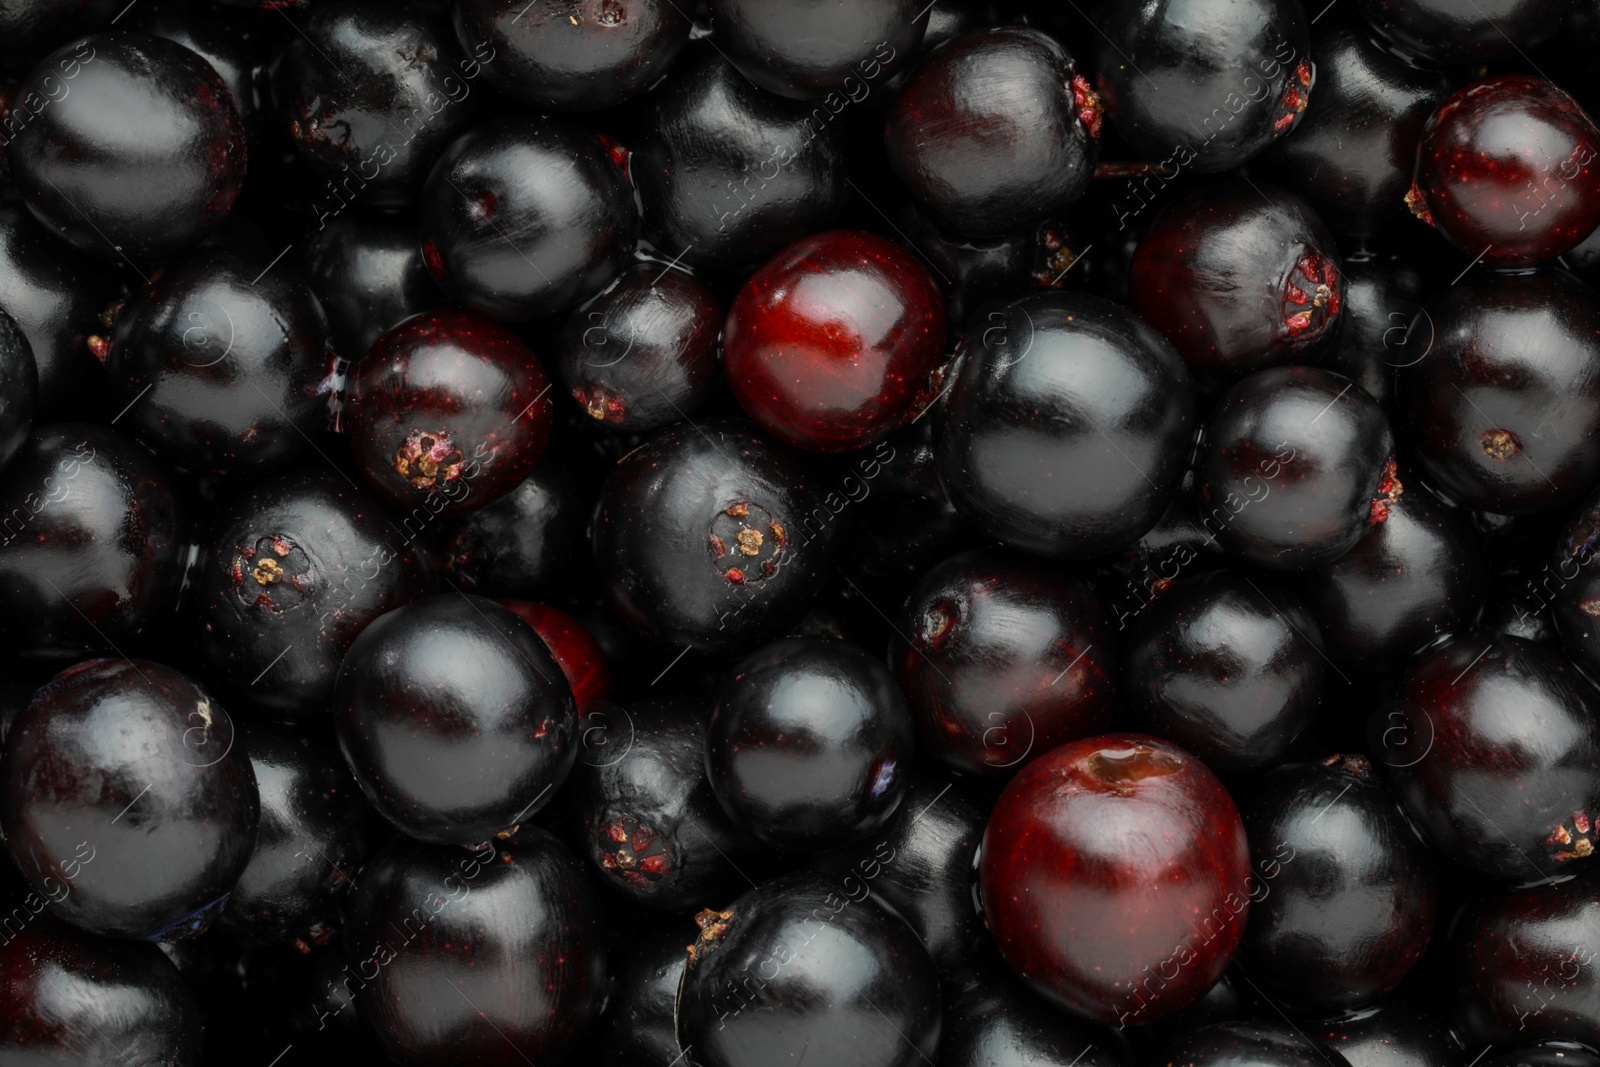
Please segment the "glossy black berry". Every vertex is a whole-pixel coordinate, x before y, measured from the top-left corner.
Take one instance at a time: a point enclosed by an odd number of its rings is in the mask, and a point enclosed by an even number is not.
[[[304,953],[337,933],[344,897],[376,841],[376,820],[334,745],[318,734],[305,734],[293,728],[255,725],[242,732],[259,791],[261,816],[251,857],[236,881],[217,924],[234,939],[252,945],[293,946]]]
[[[20,911],[34,918],[9,930],[0,963],[0,1002],[8,1009],[0,1026],[0,1057],[21,1062],[84,1063],[122,1062],[190,1067],[201,1063],[202,1013],[182,974],[157,946],[94,936],[39,913],[45,898],[32,892],[17,900],[6,899],[8,925]],[[50,893],[70,892],[70,885],[57,881]]]
[[[673,0],[578,0],[574,3],[527,5],[526,0],[464,0],[453,5],[455,31],[460,45],[485,60],[482,69],[485,79],[509,97],[541,111],[590,111],[613,106],[643,93],[661,79],[689,39],[692,13]]]
[[[970,328],[967,347],[938,415],[936,444],[940,478],[952,502],[984,532],[1016,548],[1055,558],[1085,558],[1108,552],[1139,536],[1158,521],[1182,473],[1195,416],[1189,373],[1172,347],[1148,324],[1120,305],[1082,293],[1050,292],[1019,298]]]
[[[392,1060],[408,1067],[423,1067],[447,1060],[505,1067],[554,1061],[563,1056],[599,1011],[604,980],[598,908],[580,862],[546,832],[527,826],[514,844],[488,843],[466,850],[396,840],[361,871],[347,906],[342,984],[353,993],[358,1012]]]
[[[1101,120],[1099,100],[1069,51],[1047,33],[1029,27],[1001,27],[963,35],[945,43],[919,64],[894,99],[886,125],[885,146],[888,163],[898,179],[935,218],[959,233],[980,236],[1002,234],[1070,206],[1086,192],[1098,157]]]
[[[0,813],[11,854],[33,889],[53,896],[54,914],[91,933],[147,940],[174,940],[204,931],[218,915],[250,857],[260,815],[257,783],[242,739],[228,713],[191,679],[152,660],[88,660],[59,674],[40,691],[12,725],[0,766]]]
[[[1562,271],[1536,273],[1468,275],[1426,308],[1433,343],[1427,356],[1401,372],[1402,424],[1408,433],[1420,473],[1447,498],[1466,507],[1508,514],[1525,514],[1573,502],[1600,479],[1600,380],[1590,369],[1600,357],[1600,293]]]
[[[1095,22],[1100,34],[1097,84],[1110,126],[1142,155],[1176,172],[1218,173],[1241,165],[1296,127],[1306,109],[1314,81],[1306,12],[1296,0],[1259,0],[1194,8],[1187,5],[1150,6],[1139,0],[1114,0]]]
[[[21,203],[0,203],[0,309],[10,316],[28,339],[38,373],[38,409],[42,415],[56,412],[77,393],[80,383],[90,376],[96,364],[87,343],[90,336],[104,331],[101,316],[120,293],[116,278],[111,269],[49,234]]]
[[[1504,883],[1525,884],[1578,868],[1594,852],[1594,815],[1600,803],[1600,725],[1596,719],[1597,694],[1592,684],[1558,651],[1517,637],[1469,635],[1449,640],[1418,660],[1406,674],[1398,702],[1388,706],[1376,754],[1388,767],[1400,802],[1429,845],[1458,863]]]
[[[1212,1023],[1188,1031],[1172,1041],[1165,1055],[1169,1063],[1186,1067],[1335,1067],[1346,1067],[1338,1054],[1317,1043],[1290,1021],[1264,1020]]]
[[[708,1067],[739,1067],[748,1062],[782,1062],[805,1055],[823,1063],[872,1067],[911,1067],[931,1057],[938,1043],[941,1023],[940,994],[932,961],[906,922],[868,902],[854,903],[819,876],[800,874],[777,878],[747,892],[724,910],[705,909],[696,918],[702,932],[690,950],[677,1005],[677,1039]]]
[[[330,351],[327,319],[309,286],[293,274],[251,255],[222,248],[205,248],[172,263],[119,313],[105,360],[109,392],[122,413],[117,423],[171,462],[219,474],[254,474],[285,465],[306,449],[311,436],[329,421]]]
[[[1346,1011],[1371,1005],[1393,989],[1420,959],[1432,936],[1439,892],[1435,863],[1398,811],[1391,794],[1364,756],[1332,756],[1315,763],[1289,764],[1267,774],[1241,812],[1251,844],[1255,880],[1250,921],[1240,949],[1240,962],[1260,989],[1279,1002],[1304,1010]]]
[[[188,509],[175,490],[171,472],[129,438],[110,428],[83,423],[53,423],[37,426],[0,477],[0,639],[14,656],[57,668],[92,655],[112,652],[158,623],[165,627],[183,577],[187,553]]]
[[[766,646],[739,661],[723,681],[710,714],[704,749],[705,771],[718,800],[735,822],[764,843],[789,850],[811,852],[860,840],[879,828],[895,811],[908,788],[913,740],[912,718],[893,676],[878,660],[853,643],[820,637],[789,637]]]
[[[353,0],[347,3],[310,5],[304,13],[280,14],[294,25],[272,69],[278,124],[322,182],[311,205],[320,223],[355,203],[378,209],[393,209],[413,201],[436,158],[477,111],[480,99],[474,80],[494,53],[488,45],[470,55],[458,46],[444,5],[425,0]]]
[[[1487,572],[1484,549],[1468,515],[1442,503],[1421,484],[1412,484],[1392,502],[1383,521],[1371,527],[1351,551],[1329,565],[1305,573],[1298,585],[1301,596],[1317,621],[1328,653],[1334,660],[1361,667],[1392,668],[1442,634],[1471,624],[1484,598]]]
[[[1346,554],[1372,526],[1382,521],[1403,488],[1395,472],[1393,439],[1386,417],[1373,399],[1343,376],[1314,367],[1293,366],[1262,370],[1236,383],[1212,408],[1206,428],[1206,445],[1197,469],[1203,524],[1232,554],[1252,564],[1289,572],[1325,565]]]
[[[1328,669],[1317,624],[1296,595],[1282,586],[1238,572],[1219,572],[1180,581],[1159,596],[1125,632],[1123,661],[1124,702],[1140,729],[1171,739],[1224,774],[1266,768],[1280,761],[1317,712]]]
[[[1420,303],[1423,296],[1423,273],[1405,259],[1357,252],[1344,258],[1340,277],[1343,284],[1339,327],[1319,365],[1345,376],[1373,397],[1391,416],[1397,408],[1398,372],[1426,358],[1432,347],[1431,325]]]
[[[715,51],[685,57],[673,79],[652,101],[629,164],[642,203],[644,233],[662,250],[687,262],[727,269],[753,265],[772,252],[835,221],[850,195],[844,165],[844,131],[838,120],[818,118],[812,106],[778,98],[756,87]]]
[[[1364,1011],[1323,1023],[1314,1034],[1327,1046],[1345,1057],[1352,1067],[1463,1067],[1468,1060],[1448,1025],[1435,1014],[1398,997],[1390,997],[1376,1010]]]
[[[116,0],[16,0],[0,10],[0,60],[8,67],[27,67],[44,51],[73,34],[103,27],[111,22],[118,10]]]
[[[1510,60],[1559,31],[1565,9],[1557,0],[1359,0],[1359,9],[1373,27],[1400,49],[1431,63],[1451,66]]]
[[[1080,1067],[1121,1067],[1128,1062],[1115,1039],[1098,1027],[1060,1011],[1032,993],[1001,964],[986,958],[982,965],[958,973],[953,982],[940,1041],[940,1067],[1029,1067],[1036,1064],[1076,1064]]]
[[[803,457],[758,435],[745,423],[729,420],[708,420],[671,427],[618,462],[601,490],[593,525],[595,558],[611,604],[626,622],[661,642],[723,652],[745,651],[785,631],[802,617],[816,595],[818,579],[831,566],[838,527],[824,501],[819,477]]]
[[[957,772],[1007,777],[1028,760],[1064,742],[1103,732],[1110,727],[1115,693],[1116,640],[1090,583],[1035,560],[994,547],[958,554],[927,571],[915,585],[897,618],[889,655],[917,723],[919,751]]]
[[[361,787],[378,812],[408,835],[440,844],[473,845],[515,828],[546,804],[567,776],[577,755],[578,719],[570,685],[538,635],[506,608],[482,598],[450,591],[387,612],[361,632],[345,658],[336,681],[333,708],[340,746]]]
[[[720,302],[705,284],[686,272],[643,261],[627,269],[598,296],[571,314],[556,344],[552,365],[569,395],[589,417],[610,430],[648,434],[697,414],[719,384],[719,339],[724,317]]]
[[[679,699],[642,701],[627,709],[606,704],[588,709],[581,718],[579,758],[566,793],[580,829],[582,854],[599,880],[637,902],[662,911],[680,910],[731,894],[743,885],[740,869],[755,849],[752,839],[732,823],[722,809],[705,774],[707,708],[702,701]]]
[[[1424,123],[1447,95],[1450,82],[1442,72],[1408,62],[1378,44],[1363,27],[1338,27],[1315,41],[1311,50],[1317,81],[1306,114],[1293,131],[1269,149],[1263,160],[1282,184],[1308,201],[1337,233],[1371,238],[1404,221],[1404,197],[1411,184],[1416,148]]]
[[[926,28],[928,7],[917,0],[868,0],[843,7],[822,0],[776,5],[757,0],[714,0],[708,4],[712,29],[720,47],[744,75],[767,92],[800,100],[821,100],[836,91],[854,100],[912,60]]]
[[[305,278],[317,296],[329,321],[334,349],[345,360],[356,361],[362,358],[380,336],[411,316],[438,306],[444,297],[424,266],[413,221],[403,216],[376,218],[353,213],[343,214],[314,233],[303,253]]]
[[[22,98],[60,98],[32,113],[6,146],[12,179],[30,210],[48,229],[101,261],[147,263],[194,245],[228,214],[242,187],[246,163],[244,129],[226,82],[205,59],[172,40],[117,30],[72,41],[46,56],[17,89]],[[76,161],[93,158],[95,166],[82,166]]]
[[[478,125],[449,146],[428,176],[418,208],[423,258],[428,269],[449,294],[467,306],[505,321],[522,321],[567,310],[602,289],[624,266],[636,238],[637,216],[633,192],[622,167],[607,144],[590,131],[555,120],[505,116]]]

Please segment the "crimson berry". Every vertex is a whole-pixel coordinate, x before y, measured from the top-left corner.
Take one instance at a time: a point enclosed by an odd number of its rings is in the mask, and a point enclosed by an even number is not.
[[[595,701],[608,699],[611,691],[611,682],[601,647],[589,630],[577,619],[567,613],[549,605],[530,601],[507,599],[498,602],[528,624],[545,645],[572,689],[576,705],[580,713]]]
[[[884,437],[901,422],[940,354],[946,330],[944,299],[930,274],[911,254],[886,239],[862,231],[830,231],[795,242],[764,265],[745,284],[731,306],[724,330],[724,363],[731,388],[742,406],[767,432],[796,447],[831,452],[861,449]]]
[[[1064,744],[1021,769],[997,802],[985,831],[979,868],[980,887],[988,925],[1008,962],[1039,993],[1077,1013],[1108,1024],[1142,1024],[1170,1017],[1200,999],[1226,970],[1243,934],[1253,892],[1248,843],[1240,815],[1222,784],[1199,760],[1168,742],[1139,734],[1114,734]]]
[[[1600,223],[1600,165],[1595,164],[1600,129],[1571,95],[1543,78],[1520,75],[1503,75],[1480,80],[1456,92],[1428,119],[1418,145],[1414,182],[1405,200],[1417,217],[1434,226],[1456,247],[1491,264],[1517,264],[1549,260],[1579,245]]]

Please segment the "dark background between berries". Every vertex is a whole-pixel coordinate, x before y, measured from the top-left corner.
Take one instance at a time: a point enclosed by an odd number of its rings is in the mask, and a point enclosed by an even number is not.
[[[338,1064],[690,1067],[1600,1067],[1600,95],[1600,0],[0,0],[0,1064],[256,1067]]]

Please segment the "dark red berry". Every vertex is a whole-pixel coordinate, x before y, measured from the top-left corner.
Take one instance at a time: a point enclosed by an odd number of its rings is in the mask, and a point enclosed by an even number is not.
[[[946,333],[943,298],[928,271],[914,256],[888,240],[862,231],[833,231],[809,237],[786,248],[752,275],[731,305],[723,333],[724,365],[733,393],[754,420],[779,440],[807,450],[833,452],[864,448],[879,440],[914,413],[909,409],[942,351]]]
[[[1428,120],[1417,148],[1414,182],[1405,199],[1415,215],[1434,226],[1458,249],[1489,264],[1521,264],[1551,259],[1577,246],[1600,222],[1600,129],[1570,94],[1542,78],[1520,75],[1501,75],[1478,81],[1454,93]]]

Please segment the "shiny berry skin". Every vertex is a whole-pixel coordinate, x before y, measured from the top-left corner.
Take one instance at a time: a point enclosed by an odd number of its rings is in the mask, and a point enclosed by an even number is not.
[[[587,528],[597,487],[586,468],[563,455],[552,455],[510,493],[493,503],[459,518],[440,521],[434,543],[450,580],[465,591],[536,598],[570,583],[573,576],[570,561],[587,550]]]
[[[19,900],[4,899],[8,919],[23,907],[37,916],[19,929],[9,930],[0,965],[0,1001],[7,1009],[0,1027],[0,1058],[16,1063],[118,1063],[188,1067],[201,1063],[202,1012],[183,976],[156,945],[92,936],[38,912],[45,898],[32,891]],[[53,893],[70,888],[57,881]]]
[[[1447,641],[1413,663],[1400,688],[1400,702],[1389,711],[1378,757],[1387,764],[1401,805],[1431,847],[1460,864],[1504,883],[1523,884],[1574,871],[1594,852],[1594,816],[1600,806],[1600,695],[1561,652],[1517,637],[1469,635]]]
[[[886,125],[885,148],[890,168],[923,207],[946,226],[962,234],[980,237],[1004,233],[1068,207],[1086,192],[1099,154],[1100,102],[1072,56],[1058,41],[1040,30],[1024,27],[997,27],[959,36],[938,48],[917,66],[893,100]]]
[[[1278,570],[1303,570],[1326,565],[1347,553],[1371,527],[1385,518],[1388,508],[1403,490],[1393,466],[1394,443],[1386,417],[1373,399],[1343,376],[1315,367],[1291,366],[1262,370],[1236,383],[1211,410],[1206,429],[1206,445],[1197,468],[1203,527],[1219,538],[1229,553],[1249,563]]]
[[[1171,1064],[1186,1067],[1347,1067],[1341,1056],[1316,1044],[1293,1021],[1280,1022],[1276,1019],[1259,1019],[1251,1021],[1230,1021],[1213,1023],[1185,1031],[1169,1046],[1164,1058]]]
[[[12,856],[33,889],[54,898],[54,914],[91,933],[147,940],[175,940],[205,931],[225,905],[229,892],[248,863],[260,815],[256,778],[232,718],[193,681],[171,668],[146,660],[98,659],[68,668],[40,690],[10,728],[0,767],[0,818]],[[70,882],[70,893],[59,895],[61,878]]]
[[[1250,857],[1245,832],[1233,800],[1201,761],[1168,742],[1137,734],[1113,734],[1066,743],[1029,764],[1013,778],[991,812],[979,864],[981,898],[988,925],[1009,964],[1037,993],[1078,1015],[1109,1025],[1141,1025],[1173,1016],[1199,999],[1217,981],[1235,953],[1249,912]]]
[[[305,278],[317,296],[329,321],[334,349],[344,360],[360,360],[380,336],[411,316],[438,306],[444,298],[423,263],[413,223],[404,217],[369,218],[350,211],[315,232],[303,252]]]
[[[1433,344],[1429,323],[1419,302],[1423,296],[1422,272],[1402,258],[1355,253],[1344,258],[1339,280],[1343,283],[1339,329],[1318,365],[1351,379],[1392,415],[1397,408],[1398,371],[1427,357]]]
[[[192,579],[199,651],[210,676],[228,687],[229,701],[280,720],[325,720],[339,664],[360,630],[384,612],[438,589],[436,567],[425,546],[415,540],[419,528],[437,519],[426,511],[399,519],[367,489],[320,465],[248,482],[218,502],[202,535],[203,554]]]
[[[858,903],[869,894],[888,903],[911,926],[943,974],[971,964],[974,959],[993,955],[992,943],[975,908],[972,887],[974,863],[991,800],[979,784],[953,780],[937,770],[913,777],[902,804],[881,828],[859,842],[812,856],[812,868],[829,877],[840,894]]]
[[[1563,645],[1574,659],[1589,669],[1600,668],[1600,572],[1589,568],[1600,545],[1600,493],[1591,495],[1557,540],[1553,560],[1530,577],[1517,602],[1520,612],[1536,612],[1548,602]]]
[[[1433,65],[1456,66],[1512,61],[1558,31],[1570,9],[1558,0],[1359,0],[1359,9],[1371,25],[1398,48]]]
[[[424,508],[433,514],[461,515],[485,506],[511,492],[537,466],[549,438],[553,407],[548,394],[551,384],[534,352],[512,331],[476,313],[443,309],[413,317],[381,337],[350,375],[346,405],[347,430],[358,467],[381,496],[404,509]]]
[[[686,1054],[677,1041],[674,1023],[676,1001],[687,959],[684,942],[693,940],[695,928],[688,919],[675,919],[669,923],[651,921],[646,929],[628,937],[628,950],[616,958],[612,973],[613,984],[604,1015],[595,1028],[594,1041],[573,1053],[573,1061],[607,1064],[654,1063],[668,1064]]]
[[[724,899],[746,886],[740,873],[756,850],[753,838],[734,825],[720,805],[705,774],[706,705],[697,699],[647,700],[625,709],[611,705],[592,706],[582,719],[582,750],[564,795],[583,845],[578,849],[598,881],[632,901],[659,911],[683,911],[707,899]]]
[[[946,1008],[939,1052],[940,1067],[1033,1067],[1040,1064],[1074,1064],[1078,1067],[1123,1067],[1128,1062],[1115,1039],[1108,1039],[1106,1032],[1062,1012],[1027,989],[990,951],[981,965],[958,972],[950,981],[951,998]]]
[[[734,822],[763,843],[791,851],[814,852],[861,840],[880,828],[894,813],[908,788],[914,733],[910,712],[892,674],[874,657],[853,643],[824,637],[790,637],[771,643],[738,662],[722,682],[710,714],[705,741],[705,770],[715,795]]]
[[[660,80],[690,38],[690,16],[673,0],[579,0],[573,4],[528,6],[515,0],[464,0],[453,5],[455,34],[461,46],[484,60],[481,69],[486,80],[509,97],[538,110],[579,112],[611,107],[645,92]]]
[[[1600,357],[1600,292],[1561,271],[1512,275],[1481,273],[1464,278],[1429,305],[1419,341],[1434,340],[1428,355],[1400,372],[1401,417],[1398,421],[1408,432],[1418,471],[1445,498],[1466,507],[1505,514],[1527,514],[1573,503],[1600,479],[1600,379],[1593,370]]]
[[[608,429],[633,433],[651,433],[696,414],[721,382],[717,355],[724,315],[718,300],[705,284],[683,270],[666,269],[654,262],[640,262],[626,269],[604,292],[571,314],[556,343],[553,367],[569,394],[585,413]]]
[[[500,600],[500,604],[523,621],[536,633],[558,665],[573,693],[576,707],[581,714],[594,703],[608,699],[612,690],[602,648],[579,620],[559,609],[546,604],[520,600]]]
[[[293,728],[257,724],[243,731],[243,741],[256,779],[262,812],[251,857],[234,885],[217,924],[233,939],[249,945],[293,946],[304,953],[335,934],[341,922],[340,908],[354,877],[378,839],[376,819],[348,771],[337,749],[320,735],[307,735]]]
[[[28,438],[32,426],[38,391],[38,372],[27,336],[10,316],[0,309],[0,468],[4,467],[21,448]]]
[[[970,327],[967,348],[936,418],[936,450],[940,479],[953,504],[985,533],[1019,549],[1054,558],[1086,558],[1112,551],[1145,532],[1158,521],[1182,475],[1196,415],[1189,374],[1175,351],[1152,327],[1122,306],[1086,294],[1059,291],[1030,295],[1009,303]]]
[[[208,10],[206,19],[196,19],[182,0],[156,0],[130,10],[127,24],[118,17],[116,25],[171,40],[199,54],[223,77],[242,122],[250,150],[262,144],[266,130],[270,92],[267,70],[275,40],[267,22],[246,13]]]
[[[1318,38],[1311,46],[1317,84],[1303,119],[1290,134],[1270,147],[1262,158],[1278,182],[1307,201],[1338,233],[1373,238],[1405,218],[1402,199],[1410,186],[1417,144],[1426,120],[1448,95],[1450,83],[1442,72],[1412,64],[1384,49],[1361,27],[1339,27]]]
[[[1543,1042],[1490,1057],[1483,1062],[1485,1067],[1600,1067],[1600,1058],[1580,1045],[1565,1041],[1553,1042]]]
[[[599,136],[578,126],[529,116],[495,118],[473,128],[449,146],[428,176],[418,207],[424,264],[448,294],[465,305],[503,321],[522,321],[567,310],[601,290],[624,267],[637,236],[637,208],[625,171]]]
[[[273,66],[273,93],[277,106],[277,125],[324,184],[312,206],[318,218],[339,213],[352,201],[381,210],[392,210],[412,202],[435,159],[479,109],[473,79],[481,69],[482,52],[471,57],[459,48],[443,6],[426,0],[351,0],[347,3],[310,5],[302,15],[279,14],[294,26]]]
[[[1571,95],[1542,78],[1520,75],[1501,75],[1478,81],[1452,94],[1427,121],[1417,148],[1414,184],[1404,198],[1414,214],[1434,227],[1456,248],[1489,264],[1514,265],[1549,260],[1579,245],[1600,223],[1600,129]]]
[[[1227,382],[1269,366],[1309,362],[1335,335],[1342,307],[1343,287],[1335,244],[1316,214],[1297,197],[1267,184],[1239,179],[1207,184],[1174,201],[1155,216],[1135,252],[1129,275],[1130,306],[1170,341],[1200,381],[1212,383]]]
[[[745,76],[768,93],[799,100],[823,100],[835,91],[856,101],[860,92],[871,92],[914,58],[928,23],[928,6],[918,0],[866,0],[845,6],[822,0],[776,5],[759,0],[712,0],[707,4],[718,47]]]
[[[705,1067],[742,1067],[746,1064],[799,1062],[800,1056],[814,1056],[817,1063],[869,1067],[909,1067],[931,1061],[941,1029],[940,993],[933,963],[905,921],[867,901],[857,903],[837,893],[831,883],[815,875],[791,874],[760,884],[720,911],[706,910],[695,916],[702,932],[690,950],[676,1011],[677,1040]]]
[[[1188,173],[1220,173],[1241,165],[1296,127],[1312,94],[1313,80],[1306,13],[1295,0],[1257,0],[1219,5],[1149,5],[1140,0],[1113,0],[1099,16],[1098,88],[1110,127],[1145,157]]]
[[[106,360],[109,391],[118,409],[127,408],[117,423],[172,463],[220,474],[256,474],[284,465],[300,454],[329,418],[330,345],[327,319],[308,285],[285,269],[262,271],[269,264],[227,248],[202,248],[175,261],[119,312]]]
[[[1237,572],[1224,571],[1182,580],[1156,598],[1125,633],[1123,658],[1124,704],[1139,728],[1168,738],[1224,774],[1264,769],[1278,763],[1316,715],[1327,673],[1318,626],[1298,597],[1284,587]]]
[[[353,989],[357,1011],[392,1060],[406,1067],[422,1067],[447,1061],[502,1067],[557,1062],[600,1010],[604,978],[597,904],[579,861],[546,832],[526,826],[514,843],[486,842],[466,851],[403,840],[392,843],[360,872],[348,903],[344,982]]]
[[[538,635],[512,612],[487,599],[451,592],[429,597],[386,613],[361,632],[340,667],[332,704],[340,746],[361,787],[377,811],[402,831],[422,841],[469,846],[514,829],[547,802],[569,773],[577,753],[578,718],[571,687]]]
[[[1281,1004],[1318,1012],[1348,1011],[1373,1005],[1398,984],[1422,956],[1432,935],[1439,893],[1435,863],[1397,810],[1393,797],[1364,756],[1331,756],[1317,762],[1280,766],[1263,777],[1241,813],[1251,845],[1252,861],[1261,878],[1238,957],[1260,990]]]
[[[99,317],[119,294],[117,279],[111,269],[51,235],[20,202],[0,203],[0,307],[16,322],[28,339],[38,373],[38,408],[41,414],[50,414],[77,395],[77,386],[96,365],[87,343],[88,337],[104,330]]]
[[[740,421],[708,420],[671,427],[619,461],[602,487],[593,523],[594,556],[612,606],[627,623],[660,642],[724,653],[747,650],[786,631],[803,617],[816,595],[819,578],[831,567],[838,528],[806,458],[768,440]]]
[[[1593,964],[1600,951],[1600,938],[1594,928],[1594,914],[1600,906],[1600,885],[1590,873],[1577,878],[1488,895],[1474,901],[1460,918],[1449,962],[1456,987],[1452,991],[1467,1040],[1500,1044],[1549,1040],[1592,1042],[1600,1031],[1600,978]]]
[[[74,33],[89,28],[100,28],[110,24],[118,9],[114,0],[14,0],[0,10],[0,63],[7,67],[31,65],[40,54]]]
[[[943,350],[946,326],[943,297],[929,272],[913,255],[885,238],[861,231],[832,231],[808,237],[782,250],[747,280],[730,307],[723,333],[724,367],[732,392],[749,415],[772,436],[795,447],[822,452],[854,451],[875,444],[913,414],[910,409]]]
[[[107,654],[159,623],[165,627],[183,577],[189,527],[185,506],[174,490],[172,473],[129,438],[110,428],[81,423],[53,423],[35,427],[27,442],[0,474],[0,514],[7,518],[0,536],[0,639],[11,655],[56,669],[92,655]]]
[[[685,55],[671,81],[651,100],[629,165],[642,204],[644,233],[669,256],[682,254],[684,262],[731,270],[755,265],[779,248],[833,223],[852,195],[845,172],[844,131],[838,123],[817,123],[812,105],[781,99],[757,88],[715,51]]]
[[[1442,634],[1471,624],[1483,600],[1487,574],[1484,548],[1468,514],[1443,504],[1422,485],[1412,484],[1388,507],[1385,520],[1371,527],[1351,551],[1329,565],[1304,573],[1298,587],[1321,632],[1328,655],[1336,661],[1362,668],[1391,669]],[[1410,475],[1396,474],[1402,482]]]
[[[89,255],[109,262],[153,261],[193,245],[229,213],[244,181],[246,157],[243,126],[225,80],[199,55],[170,40],[124,31],[112,31],[71,41],[44,58],[18,88],[18,97],[60,95],[60,99],[40,109],[6,146],[12,179],[30,210],[46,227]],[[59,89],[63,77],[71,79],[69,91]]]
[[[1467,1061],[1449,1027],[1432,1013],[1397,998],[1388,998],[1380,1008],[1322,1023],[1313,1033],[1328,1047],[1344,1056],[1352,1067],[1465,1067]]]
[[[959,773],[1007,777],[1025,762],[1063,743],[1103,732],[1110,727],[1116,686],[1116,641],[1092,587],[1084,580],[1001,548],[980,548],[951,557],[926,572],[912,590],[895,623],[889,657],[917,722],[919,751]]]

